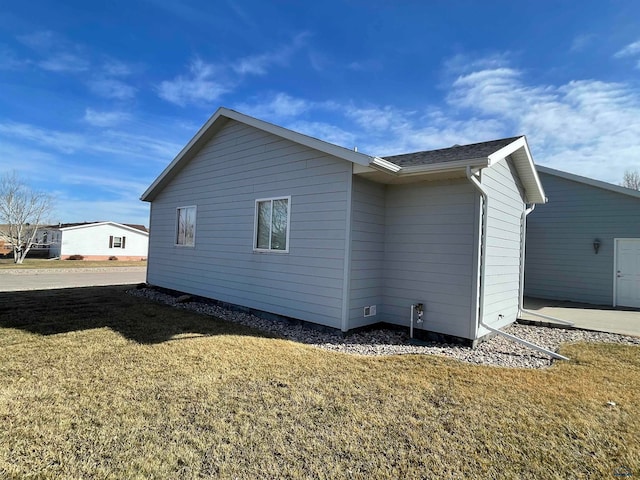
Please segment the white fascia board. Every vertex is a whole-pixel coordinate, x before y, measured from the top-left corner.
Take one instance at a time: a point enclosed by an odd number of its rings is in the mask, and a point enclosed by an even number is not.
[[[520,148],[526,148],[527,153],[531,159],[531,157],[526,141],[525,137],[522,136],[505,146],[490,155],[489,156],[489,165],[498,162],[513,153]]]
[[[547,199],[535,165],[525,136],[522,136],[504,147],[498,150],[489,156],[489,166],[494,164],[522,149],[526,157],[526,165],[524,165],[532,180],[525,187],[527,191],[527,197],[531,199],[531,203],[546,203]],[[520,174],[522,178],[522,172]]]
[[[473,168],[480,168],[488,166],[489,162],[488,158],[484,158],[480,158],[440,163],[402,167],[400,172],[400,176],[418,175],[422,174],[437,173],[442,173],[457,170],[466,169],[467,165]]]
[[[374,157],[369,164],[370,166],[379,170],[382,170],[388,173],[396,174],[403,169],[398,165],[379,157]]]
[[[194,136],[142,195],[140,199],[144,201],[152,201],[155,191],[163,185],[174,173],[177,166],[184,160],[188,160],[191,153],[201,139],[214,129],[216,124],[221,125],[225,119],[231,119],[291,141],[362,166],[368,166],[374,157],[361,153],[300,133],[255,118],[221,106],[198,131]]]
[[[555,176],[595,187],[638,198],[640,198],[640,191],[638,191],[613,184],[582,176],[544,166],[538,165],[537,169],[539,172]]]

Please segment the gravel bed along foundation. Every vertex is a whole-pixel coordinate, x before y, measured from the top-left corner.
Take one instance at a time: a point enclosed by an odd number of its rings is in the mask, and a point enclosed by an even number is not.
[[[290,340],[307,344],[323,349],[350,354],[363,355],[427,354],[444,356],[475,364],[520,368],[544,368],[550,366],[554,360],[546,354],[531,349],[500,336],[495,336],[473,349],[464,346],[431,342],[412,343],[406,332],[383,328],[343,335],[339,332],[331,332],[315,329],[305,324],[293,324],[284,320],[264,319],[248,313],[227,309],[207,303],[195,301],[177,301],[177,297],[149,288],[141,288],[127,292],[132,295],[154,300],[179,308],[194,311],[268,332]],[[562,343],[589,342],[605,342],[640,346],[640,338],[615,334],[574,329],[565,329],[513,324],[503,331],[534,343],[554,352]]]

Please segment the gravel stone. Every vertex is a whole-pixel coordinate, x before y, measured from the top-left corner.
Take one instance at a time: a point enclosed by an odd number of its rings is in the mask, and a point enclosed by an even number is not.
[[[305,324],[293,324],[285,320],[264,319],[248,313],[223,308],[219,306],[193,300],[181,304],[178,297],[149,288],[127,291],[131,295],[149,299],[179,308],[189,310],[258,329],[291,340],[327,350],[349,354],[379,356],[383,355],[420,354],[439,355],[474,364],[513,368],[547,368],[556,361],[546,354],[531,349],[500,336],[495,336],[480,344],[475,349],[459,345],[430,342],[412,342],[406,332],[383,328],[344,335],[340,332],[324,331]],[[601,342],[640,346],[640,337],[627,336],[603,332],[514,324],[502,330],[555,352],[562,343],[593,342]]]

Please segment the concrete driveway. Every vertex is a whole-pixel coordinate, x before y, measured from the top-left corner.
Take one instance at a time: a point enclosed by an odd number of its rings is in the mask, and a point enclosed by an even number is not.
[[[64,269],[14,269],[0,270],[0,292],[83,287],[145,283],[146,278],[146,267],[113,267],[111,268],[86,268]]]
[[[611,307],[541,299],[525,298],[524,306],[526,310],[545,315],[573,322],[575,327],[583,329],[607,332],[627,335],[640,336],[640,311],[631,309],[615,309]],[[561,323],[527,314],[523,314],[521,318],[528,321],[560,325]]]

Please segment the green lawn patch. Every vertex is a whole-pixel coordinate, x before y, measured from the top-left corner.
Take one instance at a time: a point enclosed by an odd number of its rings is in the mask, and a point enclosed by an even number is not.
[[[0,478],[363,478],[615,478],[615,472],[640,473],[640,347],[587,344],[565,346],[560,351],[573,359],[542,371],[476,366],[434,356],[361,357],[329,352],[269,336],[244,327],[126,295],[124,286],[1,294],[0,305]]]

